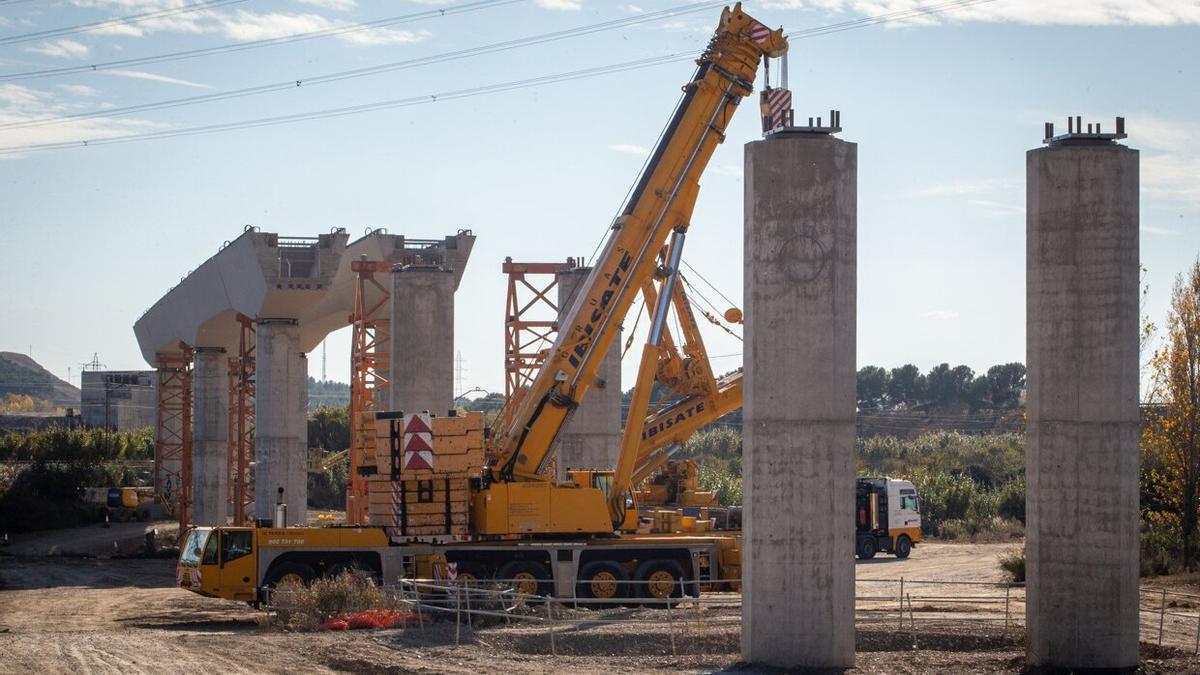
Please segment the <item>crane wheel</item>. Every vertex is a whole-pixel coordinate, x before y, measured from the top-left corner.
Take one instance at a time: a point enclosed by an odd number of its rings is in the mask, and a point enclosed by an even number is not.
[[[614,561],[594,561],[584,565],[580,572],[575,594],[580,598],[586,598],[600,600],[611,600],[629,597],[628,582],[629,576],[623,567]],[[597,608],[603,608],[605,603],[596,603]]]
[[[901,559],[905,559],[909,557],[912,547],[912,542],[908,535],[901,535],[897,540],[894,551],[896,558]]]
[[[274,588],[286,586],[306,586],[316,578],[317,574],[311,566],[303,563],[285,562],[274,567],[266,577],[264,585],[270,588]]]
[[[497,578],[502,581],[507,582],[511,581],[516,591],[524,595],[540,595],[547,596],[551,594],[550,576],[545,567],[537,562],[525,560],[518,560],[507,563],[497,571]]]
[[[462,584],[472,586],[478,586],[480,582],[484,581],[491,578],[491,576],[486,568],[480,563],[469,561],[459,561],[455,563],[456,567],[455,581]]]
[[[641,597],[649,599],[662,599],[682,597],[683,588],[681,582],[684,577],[683,567],[676,561],[667,559],[646,561],[639,566],[635,574],[636,580],[640,582],[638,591]]]

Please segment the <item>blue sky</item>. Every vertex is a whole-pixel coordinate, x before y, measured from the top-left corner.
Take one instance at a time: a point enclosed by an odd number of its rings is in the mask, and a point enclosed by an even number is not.
[[[355,236],[370,226],[425,239],[470,227],[479,238],[457,298],[458,350],[463,354],[464,386],[502,391],[503,258],[548,262],[591,252],[605,231],[691,71],[689,62],[678,62],[624,73],[339,118],[143,142],[0,155],[0,349],[27,352],[63,378],[96,352],[110,368],[144,368],[131,326],[144,309],[248,224],[289,235],[313,235],[343,226]],[[798,118],[842,110],[843,138],[859,144],[859,364],[964,363],[977,369],[1024,358],[1024,152],[1040,145],[1043,123],[1079,114],[1110,127],[1115,114],[1127,117],[1128,144],[1142,151],[1142,258],[1150,290],[1145,312],[1162,324],[1172,281],[1200,252],[1200,1],[993,0],[939,14],[793,41],[789,67]],[[31,33],[195,4],[194,0],[11,0],[0,3],[0,125],[298,80],[684,6],[682,1],[527,0],[372,30],[206,57],[31,79],[5,80],[6,75],[204,48],[458,6],[454,3],[335,0],[245,0],[37,40],[10,40]],[[572,39],[345,81],[157,111],[0,129],[0,149],[170,130],[431,94],[670,54],[699,54],[720,11],[704,10]],[[685,258],[732,299],[741,300],[742,146],[760,136],[753,101],[747,102],[704,177]],[[905,0],[773,0],[745,5],[760,21],[793,32],[923,5]],[[719,372],[740,365],[740,343],[717,330],[706,335]],[[328,376],[347,379],[349,338],[344,330],[328,339]],[[319,353],[310,360],[310,374],[320,376]]]

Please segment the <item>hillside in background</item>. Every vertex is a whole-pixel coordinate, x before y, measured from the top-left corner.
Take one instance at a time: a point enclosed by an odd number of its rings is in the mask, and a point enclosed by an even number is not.
[[[81,399],[80,390],[67,382],[55,376],[27,355],[13,352],[0,352],[0,400],[11,394],[30,396],[35,399],[48,400],[55,406],[79,408]]]
[[[308,397],[307,402],[307,410],[310,414],[322,406],[329,407],[335,407],[348,405],[350,397],[350,389],[349,384],[330,380],[317,380],[310,376],[307,380]]]

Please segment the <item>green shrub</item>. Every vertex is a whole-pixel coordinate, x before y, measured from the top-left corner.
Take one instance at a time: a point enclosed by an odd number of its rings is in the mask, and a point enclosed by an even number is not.
[[[743,481],[741,475],[735,475],[729,468],[722,468],[712,463],[698,464],[698,481],[702,490],[715,492],[719,504],[727,506],[742,504],[742,497]]]
[[[999,563],[1000,567],[1009,575],[1011,581],[1015,583],[1024,583],[1026,576],[1025,574],[1026,562],[1024,547],[1014,550],[1000,558]]]
[[[82,502],[83,488],[120,486],[123,473],[120,467],[96,462],[67,462],[51,463],[40,461],[17,472],[0,497],[0,531],[25,532],[82,525],[102,519],[103,505]]]
[[[1150,527],[1140,536],[1140,575],[1144,577],[1161,576],[1180,572],[1181,548],[1173,535],[1163,528]]]

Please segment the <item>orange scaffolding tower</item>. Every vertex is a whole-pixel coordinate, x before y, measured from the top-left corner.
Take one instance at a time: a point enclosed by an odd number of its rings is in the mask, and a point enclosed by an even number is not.
[[[349,471],[350,481],[347,488],[346,523],[350,525],[366,525],[368,503],[365,469],[370,458],[373,467],[375,436],[374,414],[382,403],[381,393],[387,386],[389,379],[390,358],[387,348],[390,339],[389,290],[375,279],[375,273],[388,273],[392,266],[391,262],[360,260],[352,262],[351,270],[358,274],[354,310],[350,318],[352,332],[351,355],[351,384],[349,414],[351,425],[351,435]]]
[[[158,392],[156,438],[154,462],[154,485],[159,501],[169,513],[178,517],[181,531],[189,525],[192,488],[192,364],[193,350],[184,344],[177,354],[157,354]]]
[[[250,507],[254,502],[254,489],[252,468],[254,451],[255,387],[255,333],[254,320],[239,313],[237,320],[240,325],[239,351],[237,356],[229,358],[228,436],[227,459],[228,481],[228,501],[231,506],[232,522],[236,525],[248,524],[253,518]]]
[[[505,398],[510,401],[519,396],[531,384],[555,339],[558,325],[558,303],[550,294],[557,286],[557,273],[575,268],[577,262],[571,257],[564,263],[519,263],[506,256],[502,269],[508,278],[508,285],[505,316]],[[506,410],[513,410],[515,406],[506,406]],[[532,314],[543,318],[531,318]]]

